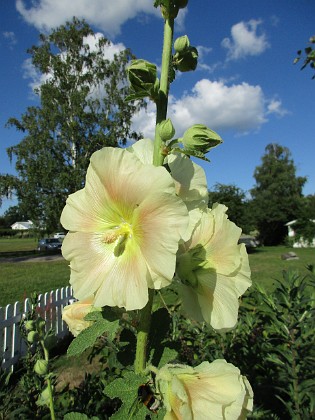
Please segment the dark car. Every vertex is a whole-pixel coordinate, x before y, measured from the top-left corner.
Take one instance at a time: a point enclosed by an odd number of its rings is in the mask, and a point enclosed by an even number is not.
[[[40,251],[60,251],[61,249],[62,244],[59,239],[55,238],[45,238],[40,240],[39,239],[37,250]]]
[[[255,237],[247,235],[242,235],[244,236],[241,236],[238,242],[240,245],[240,243],[244,243],[247,249],[251,249],[256,248],[259,244]]]

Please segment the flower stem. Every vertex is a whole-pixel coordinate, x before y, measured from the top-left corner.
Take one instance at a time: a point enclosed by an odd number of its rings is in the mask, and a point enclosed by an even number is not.
[[[164,38],[162,56],[162,64],[160,80],[160,85],[159,94],[157,102],[156,124],[155,135],[154,150],[153,163],[155,166],[159,166],[163,164],[164,157],[162,151],[162,140],[159,134],[158,129],[159,123],[166,119],[167,113],[168,100],[169,86],[169,76],[171,60],[172,48],[173,35],[174,29],[174,18],[166,18],[164,24]]]
[[[162,66],[160,80],[159,96],[157,102],[155,140],[154,145],[153,164],[160,167],[163,163],[164,157],[162,151],[162,140],[158,132],[158,126],[162,121],[166,119],[168,102],[169,82],[169,76],[172,48],[174,22],[174,18],[167,18],[164,22],[164,36],[162,56]],[[140,311],[140,318],[137,337],[136,355],[135,362],[135,373],[139,374],[144,372],[146,368],[148,339],[150,328],[154,290],[149,289],[149,297],[147,305]]]
[[[49,394],[49,406],[51,418],[51,420],[55,420],[54,402],[53,399],[53,389],[50,377],[50,375],[48,374],[46,379],[47,383],[47,386]],[[41,343],[44,352],[44,356],[46,361],[49,362],[49,353],[45,346],[43,340]]]
[[[149,289],[149,297],[148,302],[144,308],[140,312],[140,317],[137,338],[136,354],[135,363],[135,373],[140,374],[138,373],[143,373],[146,367],[148,338],[150,329],[151,317],[152,308],[154,293],[154,289]]]

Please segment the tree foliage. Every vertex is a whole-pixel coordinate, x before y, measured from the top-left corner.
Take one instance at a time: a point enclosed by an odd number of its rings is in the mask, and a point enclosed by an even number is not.
[[[40,105],[29,107],[20,119],[10,118],[7,126],[13,126],[25,136],[19,144],[8,149],[9,158],[16,158],[16,168],[18,176],[13,185],[21,208],[36,223],[44,223],[48,230],[58,229],[60,213],[69,194],[83,187],[86,170],[92,153],[104,146],[116,147],[126,143],[127,138],[137,138],[137,134],[131,131],[131,118],[137,108],[134,103],[126,103],[125,98],[128,91],[126,79],[126,66],[132,57],[130,50],[119,51],[113,55],[110,41],[102,37],[96,37],[88,24],[75,18],[54,30],[48,35],[40,35],[40,45],[32,47],[29,51],[34,68],[41,77],[42,83],[34,90],[39,97]]]
[[[302,203],[300,211],[297,219],[293,226],[295,233],[295,240],[301,240],[306,243],[311,244],[315,237],[315,195],[309,195],[302,198]]]
[[[254,222],[251,215],[250,208],[250,202],[246,199],[246,195],[244,191],[238,187],[234,185],[229,185],[217,183],[214,186],[212,191],[209,191],[209,207],[211,207],[214,203],[218,202],[227,206],[229,211],[227,211],[229,219],[234,222],[237,226],[241,227],[244,233],[248,233],[255,228]]]
[[[261,165],[256,167],[254,174],[256,184],[251,191],[253,200],[252,204],[255,217],[260,234],[261,241],[266,245],[278,245],[283,241],[287,233],[285,223],[297,218],[302,204],[302,188],[306,181],[306,177],[300,177],[296,176],[296,168],[292,159],[289,149],[277,144],[268,144],[265,149]]]
[[[309,45],[304,49],[305,56],[303,64],[301,68],[301,70],[302,70],[308,66],[312,67],[310,68],[314,70],[315,70],[315,50],[312,45]],[[295,58],[294,63],[295,64],[301,60],[303,54],[302,50],[296,51],[298,56]],[[315,44],[315,36],[312,36],[309,40],[309,44]],[[315,72],[312,78],[313,79],[315,79]]]

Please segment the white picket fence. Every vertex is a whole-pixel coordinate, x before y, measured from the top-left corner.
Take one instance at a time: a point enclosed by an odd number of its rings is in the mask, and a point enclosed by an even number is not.
[[[26,354],[27,346],[21,335],[19,325],[22,318],[31,308],[31,301],[28,297],[23,303],[18,302],[8,305],[4,308],[0,307],[0,363],[0,368],[7,370],[14,367],[20,357]],[[69,330],[67,326],[62,319],[62,308],[74,302],[72,287],[68,286],[63,288],[43,294],[38,296],[38,305],[36,311],[38,311],[40,316],[46,320],[46,331],[53,329],[57,337],[61,338],[67,334]]]

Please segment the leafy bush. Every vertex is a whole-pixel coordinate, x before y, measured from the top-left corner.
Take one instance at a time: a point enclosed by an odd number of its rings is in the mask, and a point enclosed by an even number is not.
[[[212,331],[204,324],[193,323],[184,317],[180,318],[177,328],[177,335],[181,341],[180,358],[181,362],[195,365],[204,360],[213,360],[217,358],[223,358],[239,367],[242,373],[246,375],[253,387],[255,399],[255,410],[251,418],[262,418],[267,419],[286,418],[299,419],[314,418],[315,412],[315,381],[313,375],[315,367],[314,337],[315,317],[314,274],[302,278],[295,272],[284,272],[282,279],[277,281],[277,286],[271,295],[257,286],[244,298],[240,310],[239,322],[234,330],[220,335]]]
[[[315,368],[314,339],[314,318],[315,304],[314,287],[315,279],[313,266],[309,266],[310,274],[304,277],[293,271],[285,272],[271,295],[257,286],[244,297],[240,309],[239,322],[234,330],[219,334],[204,324],[194,322],[183,316],[179,316],[177,311],[179,302],[175,293],[169,293],[165,298],[167,309],[159,307],[163,304],[156,302],[156,310],[152,317],[151,362],[157,365],[163,356],[158,347],[173,347],[172,356],[180,363],[185,363],[195,366],[205,360],[211,361],[222,357],[239,367],[242,374],[246,375],[253,387],[255,398],[255,408],[250,418],[255,419],[312,419],[315,414],[315,382],[313,374]],[[56,418],[61,418],[70,412],[83,413],[91,418],[96,415],[101,419],[107,419],[121,406],[118,399],[111,400],[106,394],[112,392],[111,383],[118,378],[123,378],[121,384],[126,380],[134,355],[129,352],[133,345],[125,345],[132,340],[133,330],[132,324],[127,319],[114,339],[102,335],[89,353],[90,362],[94,361],[97,355],[100,369],[93,373],[86,374],[80,385],[73,388],[66,385],[60,390],[54,392]],[[12,385],[16,379],[2,373],[0,380],[0,412],[4,413],[0,419],[9,419],[16,415],[23,415],[25,419],[33,419],[48,418],[48,408],[38,405],[36,401],[40,394],[41,386],[40,379],[34,375],[33,368],[36,356],[29,354],[24,360],[24,370],[17,386]],[[70,348],[73,353],[81,353],[80,344],[73,343]]]

